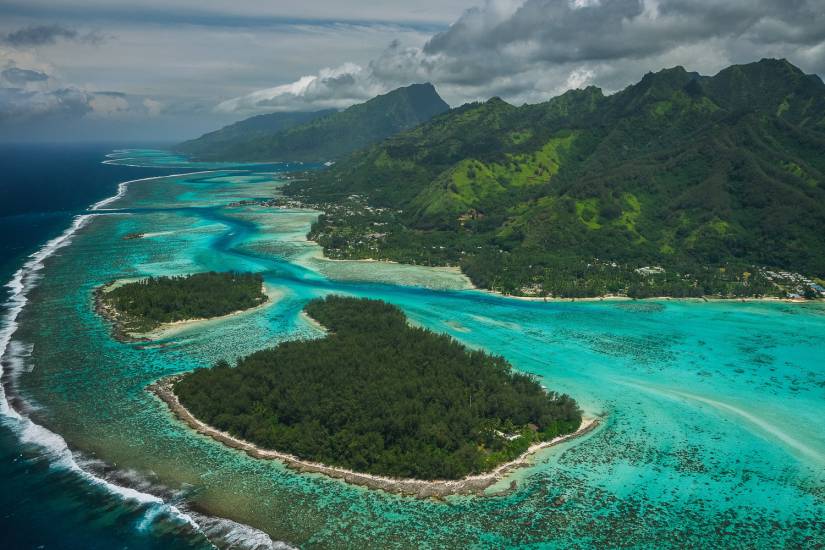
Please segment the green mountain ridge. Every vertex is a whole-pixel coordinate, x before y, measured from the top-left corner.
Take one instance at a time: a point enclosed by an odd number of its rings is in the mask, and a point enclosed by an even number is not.
[[[212,132],[203,135],[198,138],[184,142],[174,147],[176,151],[207,160],[222,160],[232,158],[236,155],[243,155],[250,145],[257,140],[266,139],[277,133],[299,125],[307,123],[315,119],[337,113],[334,109],[311,112],[289,112],[258,115],[239,121]]]
[[[399,132],[416,126],[449,109],[430,83],[402,87],[341,111],[321,111],[314,113],[277,113],[250,118],[177,146],[177,150],[204,160],[258,161],[290,161],[319,162],[338,159],[356,150],[367,147]],[[260,130],[265,123],[274,123],[271,128]]]
[[[609,96],[594,87],[570,91],[541,104],[514,107],[499,99],[465,105],[350,156],[333,167],[287,187],[287,193],[313,203],[338,204],[353,194],[360,195],[365,206],[390,208],[395,214],[351,216],[349,222],[331,213],[321,217],[311,233],[333,257],[375,257],[434,265],[460,265],[476,284],[506,292],[569,295],[628,293],[645,294],[644,284],[670,294],[747,293],[769,292],[775,285],[751,275],[755,267],[775,267],[825,278],[825,86],[817,76],[807,75],[786,61],[765,59],[755,63],[728,67],[711,78],[677,67],[645,75],[640,82]],[[669,275],[642,278],[634,270],[648,265],[661,265]],[[382,223],[381,238],[364,239],[371,224]]]

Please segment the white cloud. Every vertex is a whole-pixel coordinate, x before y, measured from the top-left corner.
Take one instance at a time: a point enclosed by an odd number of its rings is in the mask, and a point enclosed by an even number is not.
[[[149,98],[145,98],[142,103],[146,110],[149,116],[158,116],[162,112],[164,108],[164,104],[162,102]]]
[[[261,90],[222,102],[216,108],[219,112],[248,113],[266,111],[291,111],[308,109],[337,108],[345,107],[357,102],[365,100],[383,91],[383,86],[374,82],[361,66],[351,63],[346,63],[338,67],[321,69],[316,75],[306,75],[290,83]]]
[[[115,94],[92,94],[88,102],[93,113],[98,116],[111,116],[126,113],[130,107],[129,103],[123,95]]]

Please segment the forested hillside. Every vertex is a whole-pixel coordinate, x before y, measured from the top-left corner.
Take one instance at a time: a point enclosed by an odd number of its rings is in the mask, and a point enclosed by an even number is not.
[[[248,156],[256,141],[268,139],[280,132],[299,125],[307,123],[315,119],[337,113],[334,109],[309,112],[292,112],[264,114],[251,117],[206,134],[198,138],[176,145],[175,150],[202,160],[217,160],[234,159]]]
[[[373,98],[366,102],[352,106],[340,112],[295,113],[302,116],[312,115],[304,122],[285,124],[276,131],[259,132],[249,128],[257,126],[256,117],[180,145],[176,149],[206,160],[252,161],[319,162],[337,159],[359,149],[369,146],[397,133],[412,128],[449,109],[431,84],[413,84]],[[285,115],[267,115],[282,120]]]
[[[457,108],[407,132],[394,136],[288,188],[286,193],[328,209],[310,233],[332,257],[370,257],[436,265],[457,264],[479,285],[511,293],[586,297],[603,293],[693,295],[817,294],[816,282],[825,276],[825,86],[817,76],[805,74],[785,60],[768,60],[730,67],[709,78],[678,67],[647,74],[640,82],[610,96],[593,87],[568,92],[545,103],[515,107],[497,98]],[[790,278],[772,277],[770,269],[791,271]]]

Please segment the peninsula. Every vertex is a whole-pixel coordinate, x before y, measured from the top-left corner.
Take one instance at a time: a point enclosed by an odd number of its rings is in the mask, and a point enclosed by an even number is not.
[[[396,307],[380,301],[332,296],[310,302],[304,310],[330,332],[322,339],[286,342],[240,359],[234,369],[225,361],[171,380],[160,381],[151,388],[191,427],[256,456],[281,459],[291,466],[344,478],[355,483],[424,496],[441,496],[458,492],[476,492],[493,484],[505,471],[524,462],[525,455],[594,426],[593,422],[582,422],[582,414],[572,397],[545,391],[530,375],[514,372],[506,359],[466,348],[450,337],[408,325],[405,315]]]

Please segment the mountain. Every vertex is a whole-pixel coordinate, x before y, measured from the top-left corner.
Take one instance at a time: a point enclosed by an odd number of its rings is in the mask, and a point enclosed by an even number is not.
[[[316,162],[337,159],[361,148],[367,147],[399,132],[416,126],[449,109],[430,83],[399,88],[339,112],[321,111],[313,113],[271,114],[245,120],[178,146],[178,150],[205,160],[261,161],[301,161]]]
[[[287,192],[310,202],[332,204],[354,194],[366,197],[362,216],[338,216],[329,207],[311,233],[334,257],[377,257],[433,265],[458,264],[478,285],[512,293],[570,295],[659,292],[680,295],[789,292],[808,288],[772,282],[768,267],[825,277],[825,101],[825,86],[817,76],[807,75],[786,61],[765,59],[756,63],[732,66],[709,78],[678,67],[648,74],[638,83],[610,96],[595,87],[570,91],[545,103],[515,107],[497,98],[453,109],[420,126],[390,138],[288,187]],[[382,224],[381,238],[369,238],[375,223]]]
[[[177,145],[174,150],[205,160],[214,160],[233,159],[244,155],[255,141],[268,138],[280,132],[288,129],[337,112],[333,109],[310,112],[273,113],[255,116],[232,124],[215,131],[207,133],[196,139],[190,140]]]

